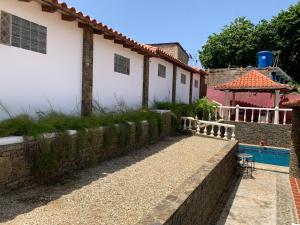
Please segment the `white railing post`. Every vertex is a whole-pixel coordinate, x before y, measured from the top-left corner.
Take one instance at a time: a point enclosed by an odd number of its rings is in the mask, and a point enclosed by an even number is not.
[[[196,121],[197,127],[196,131],[196,135],[200,135],[200,125],[197,119]]]
[[[219,114],[222,120],[224,119],[223,114],[223,109],[221,105],[218,109],[219,109]]]
[[[254,109],[252,109],[251,119],[251,123],[255,122],[254,121]]]
[[[231,140],[235,140],[235,136],[236,138],[235,133],[235,127],[231,129],[232,131]]]
[[[283,124],[286,125],[286,119],[287,111],[285,109],[284,112]]]
[[[184,118],[183,119],[184,122],[183,127],[184,132],[186,129],[186,120],[188,119]]]
[[[261,109],[259,109],[259,112],[258,123],[261,123]]]
[[[224,139],[227,140],[228,140],[228,127],[225,127]]]
[[[235,122],[239,122],[239,105],[236,106],[235,118]]]
[[[192,130],[192,119],[189,118],[188,120],[189,122],[188,130]]]
[[[274,120],[274,124],[279,124],[279,108],[277,107],[275,107]]]
[[[210,136],[213,137],[214,135],[214,125],[212,125],[211,128]]]
[[[266,121],[266,123],[269,123],[269,110],[267,110]]]
[[[204,133],[202,134],[207,135],[207,126],[205,124]]]
[[[244,122],[246,122],[247,109],[245,109],[244,112]]]
[[[215,121],[219,120],[218,119],[218,108],[216,106],[214,111],[215,115]]]
[[[221,138],[221,126],[219,125],[218,127],[217,138]]]

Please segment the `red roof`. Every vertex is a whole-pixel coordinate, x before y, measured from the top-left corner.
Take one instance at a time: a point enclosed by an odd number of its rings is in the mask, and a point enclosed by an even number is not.
[[[226,83],[218,85],[215,88],[219,90],[242,90],[240,91],[251,90],[261,91],[270,90],[288,90],[290,89],[288,85],[281,84],[274,81],[268,77],[260,73],[256,70],[252,70],[239,78],[233,81]]]
[[[198,73],[202,75],[207,75],[207,72],[199,68],[195,68],[190,66],[168,54],[160,49],[149,45],[141,44],[133,40],[119,32],[108,27],[108,26],[101,23],[94,19],[89,16],[85,15],[81,12],[76,10],[74,7],[70,7],[64,2],[60,2],[56,0],[43,0],[42,4],[46,4],[48,6],[53,7],[53,11],[57,10],[66,15],[74,17],[80,23],[82,23],[92,27],[95,30],[102,34],[109,35],[116,43],[121,44],[137,51],[141,54],[150,56],[155,57],[159,57],[176,64],[178,66],[191,72]]]

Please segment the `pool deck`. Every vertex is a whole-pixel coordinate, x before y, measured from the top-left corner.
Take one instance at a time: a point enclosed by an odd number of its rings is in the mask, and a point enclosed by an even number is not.
[[[297,223],[297,219],[294,201],[293,200],[291,188],[289,180],[288,167],[275,166],[264,164],[256,164],[256,171],[253,172],[253,178],[242,178],[237,182],[233,188],[233,192],[217,224],[218,225],[276,225],[274,224],[283,225],[290,225],[293,223]]]

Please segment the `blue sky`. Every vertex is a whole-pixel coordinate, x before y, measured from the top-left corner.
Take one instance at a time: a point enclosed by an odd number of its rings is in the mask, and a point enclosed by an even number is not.
[[[245,16],[253,22],[256,23],[263,19],[269,19],[282,10],[287,9],[289,5],[297,3],[297,0],[200,0],[107,0],[64,0],[70,5],[111,27],[117,30],[139,42],[144,43],[173,42],[177,41],[181,43],[186,50],[194,56],[197,52],[206,41],[210,34],[219,32],[221,28],[229,23],[239,16]]]

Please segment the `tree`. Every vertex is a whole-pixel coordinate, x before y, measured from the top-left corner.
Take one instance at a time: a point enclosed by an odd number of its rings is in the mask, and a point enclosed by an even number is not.
[[[287,11],[280,12],[278,16],[274,17],[270,22],[271,26],[274,27],[275,33],[274,41],[276,45],[273,50],[277,51],[280,55],[280,66],[291,76],[297,81],[300,82],[300,2],[295,5],[290,7]]]
[[[212,68],[234,66],[247,66],[256,62],[252,57],[252,53],[253,54],[255,50],[254,39],[254,35],[253,37],[255,26],[251,22],[244,17],[241,17],[234,20],[229,26],[225,26],[220,34],[214,34],[209,37],[207,43],[203,47],[202,51],[200,51],[200,59],[204,67],[208,68]]]
[[[205,68],[222,68],[230,66],[245,67],[249,65],[255,66],[257,57],[256,56],[258,51],[267,50],[272,51],[275,55],[279,55],[279,66],[297,81],[300,82],[300,2],[281,12],[269,21],[265,20],[260,21],[257,25],[253,25],[250,21],[243,17],[238,18],[228,26],[225,26],[219,34],[213,34],[209,37],[207,42],[199,53],[199,57],[202,64]]]

